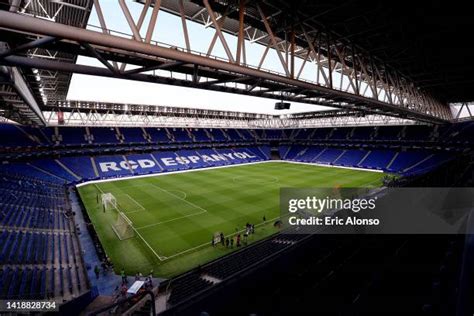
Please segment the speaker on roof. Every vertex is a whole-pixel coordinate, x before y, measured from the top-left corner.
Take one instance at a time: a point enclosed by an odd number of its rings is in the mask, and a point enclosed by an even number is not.
[[[275,110],[286,110],[290,109],[291,104],[288,102],[276,102],[275,105]]]

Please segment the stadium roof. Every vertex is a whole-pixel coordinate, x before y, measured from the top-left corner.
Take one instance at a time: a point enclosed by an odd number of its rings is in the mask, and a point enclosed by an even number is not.
[[[471,39],[474,21],[469,2],[456,0],[447,2],[439,0],[401,1],[330,0],[326,1],[302,0],[262,0],[268,14],[280,28],[274,30],[275,34],[284,37],[284,31],[290,29],[292,25],[303,22],[308,29],[329,31],[340,41],[353,44],[381,61],[388,66],[396,69],[413,80],[417,87],[427,90],[440,99],[447,102],[463,102],[474,101],[474,81],[471,77],[474,67],[470,61],[474,58],[474,44]],[[223,0],[215,4],[215,10],[230,17],[223,24],[223,28],[236,36],[238,32],[238,0]],[[253,26],[257,33],[252,35],[266,45],[270,40],[263,31],[265,27],[254,8],[248,8],[246,23]],[[189,18],[197,22],[206,23],[208,16],[202,0],[191,0],[185,7]],[[162,0],[162,6],[171,13],[179,14],[178,2],[173,0]],[[228,10],[228,5],[233,6],[236,10]],[[147,0],[138,0],[144,4]]]
[[[427,90],[441,100],[448,102],[461,102],[474,101],[473,76],[474,66],[472,62],[474,55],[474,43],[472,39],[472,32],[474,25],[471,3],[467,1],[446,1],[436,0],[406,1],[379,1],[345,0],[316,1],[306,0],[294,1],[264,0],[270,5],[285,12],[282,19],[302,19],[316,26],[322,26],[338,34],[342,40],[350,40],[373,55],[410,78],[417,87]]]
[[[189,83],[174,79],[158,78],[152,82],[193,86],[210,90],[249,94],[277,99],[306,102],[344,109],[350,113],[355,111],[437,122],[452,118],[446,103],[474,101],[474,90],[469,88],[472,82],[469,76],[473,69],[469,62],[473,53],[468,39],[474,23],[466,13],[470,11],[460,2],[442,6],[440,2],[425,1],[417,2],[417,8],[412,3],[400,1],[369,3],[361,0],[301,1],[268,0],[254,1],[223,0],[206,2],[202,0],[161,0],[160,9],[213,28],[219,25],[224,32],[238,36],[240,31],[239,16],[240,8],[245,7],[244,39],[259,43],[266,47],[278,47],[278,52],[286,54],[286,66],[291,66],[288,55],[293,55],[302,61],[308,59],[324,68],[330,68],[341,76],[341,90],[309,85],[303,81],[292,86],[295,81],[268,74],[264,79],[195,65],[201,74],[214,78],[205,83]],[[19,32],[10,28],[0,31],[7,44],[17,47],[26,43],[41,44],[28,50],[28,59],[7,56],[5,64],[19,66],[37,103],[19,106],[25,97],[12,98],[12,91],[3,86],[2,109],[17,121],[32,122],[36,109],[65,100],[71,77],[71,71],[64,66],[75,63],[79,54],[96,58],[105,65],[118,62],[140,63],[144,69],[157,68],[149,60],[136,58],[136,53],[109,48],[58,37],[49,37],[39,29],[38,33],[24,30]],[[21,14],[39,17],[43,20],[84,28],[93,9],[93,0],[17,0],[1,6],[0,10],[11,11],[19,10]],[[179,60],[165,60],[158,68],[192,75],[193,65]],[[347,94],[348,90],[361,90],[363,82],[371,82],[375,77],[373,90],[385,91],[374,99]],[[96,72],[104,75],[105,71],[76,66],[72,72]],[[227,82],[251,87],[249,91],[227,88]],[[150,13],[155,4],[154,0],[139,0]],[[391,103],[400,94],[410,102],[395,106]],[[49,65],[39,69],[33,65],[36,58]],[[141,81],[151,80],[139,73],[129,75]],[[395,88],[404,88],[396,94],[390,84],[400,79]],[[106,77],[124,77],[112,69]],[[33,109],[29,115],[13,115],[29,109]],[[217,22],[208,13],[213,11],[217,13]],[[317,42],[317,51],[311,46],[310,41]],[[49,61],[60,61],[53,67]]]

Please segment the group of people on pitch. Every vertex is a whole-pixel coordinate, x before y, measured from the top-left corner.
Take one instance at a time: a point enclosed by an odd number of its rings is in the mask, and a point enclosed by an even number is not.
[[[248,236],[255,233],[255,225],[253,224],[247,223],[246,226],[245,231],[243,235],[243,237],[239,231],[236,235],[229,237],[225,237],[223,233],[221,232],[219,237],[219,242],[218,242],[217,242],[215,237],[213,236],[211,243],[213,247],[216,247],[218,243],[227,248],[233,248],[235,242],[236,247],[240,247],[243,245],[247,245],[248,241]]]

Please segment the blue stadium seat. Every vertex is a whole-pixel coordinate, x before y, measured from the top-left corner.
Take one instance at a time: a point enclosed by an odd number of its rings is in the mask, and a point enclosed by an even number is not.
[[[150,136],[152,144],[153,143],[161,143],[163,144],[170,143],[171,140],[170,139],[167,134],[166,129],[162,128],[161,129],[153,128],[146,128],[146,131],[149,136]]]
[[[127,143],[132,143],[130,144],[137,143],[147,143],[147,141],[145,137],[144,136],[144,132],[142,128],[134,127],[130,128],[120,128],[120,131],[124,137],[124,141]]]
[[[323,151],[322,151],[320,155],[313,160],[315,162],[325,164],[332,164],[343,152],[343,150],[339,149],[328,148]]]
[[[212,136],[214,142],[224,142],[228,141],[228,139],[224,134],[223,130],[221,129],[207,129],[208,133]]]
[[[174,140],[178,143],[189,143],[193,141],[193,140],[189,135],[187,130],[182,128],[174,128],[172,129],[168,129],[168,131],[170,131],[174,137]]]
[[[71,182],[77,181],[77,179],[61,166],[54,160],[52,159],[42,159],[40,160],[35,160],[31,162],[32,165],[54,175],[63,179],[66,181]]]
[[[357,165],[361,160],[367,153],[367,151],[359,150],[346,150],[342,156],[334,162],[337,165],[352,167],[356,167]]]
[[[210,142],[211,140],[204,129],[191,129],[190,131],[194,136],[194,140],[197,142]]]
[[[91,159],[89,156],[81,156],[79,157],[65,157],[59,158],[59,162],[60,161],[73,172],[77,175],[85,179],[92,179],[97,178],[97,175],[95,174]]]
[[[394,157],[395,153],[394,151],[384,150],[372,150],[368,156],[360,163],[360,167],[361,166],[365,168],[374,169],[385,170],[388,165]]]
[[[92,136],[94,145],[95,144],[116,144],[120,143],[117,137],[117,134],[114,128],[108,127],[90,127],[90,132]]]
[[[0,135],[1,133],[0,142],[0,147],[19,147],[34,146],[38,146],[39,144],[26,135],[20,128],[20,127],[14,124],[0,124]]]
[[[59,129],[58,127],[59,133],[59,134],[62,138],[62,140],[59,144],[67,145],[71,145],[88,144],[88,142],[85,137],[86,133],[86,132],[85,128],[79,127],[60,127]]]

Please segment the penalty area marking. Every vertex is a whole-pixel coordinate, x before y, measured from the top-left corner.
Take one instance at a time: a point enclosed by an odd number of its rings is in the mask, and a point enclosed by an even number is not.
[[[180,198],[183,200],[184,200],[188,197],[187,196],[186,192],[179,190],[168,190],[168,192],[172,193],[176,192],[177,193],[182,194],[183,197]]]
[[[135,204],[143,210],[146,210],[143,206],[132,197],[128,194],[125,194],[128,198],[132,200]]]
[[[136,227],[136,229],[143,229],[159,225],[182,219],[206,213],[208,211],[201,211],[199,212],[198,212],[182,216],[175,218],[173,218],[169,220],[158,222],[144,226]]]
[[[151,185],[160,190],[180,200],[181,200],[190,205],[201,210],[201,211],[208,212],[207,210],[185,199],[188,196],[186,196],[183,198],[175,194],[171,193],[172,192],[171,190],[169,191],[162,188],[154,184],[151,184]],[[186,192],[178,191],[184,193]],[[177,190],[176,192],[178,192]]]
[[[190,248],[178,253],[176,253],[170,256],[166,257],[166,260],[170,259],[198,249],[203,247],[207,245],[208,246],[209,246],[209,242]],[[280,216],[276,216],[278,217],[273,218],[259,224],[255,225],[255,227],[259,227],[266,224],[270,223],[280,218]],[[234,235],[237,233],[241,233],[245,231],[245,229],[244,229],[237,231],[237,232],[226,235],[225,236],[225,237],[229,237]]]
[[[207,210],[185,199],[187,196],[185,192],[178,190],[166,190],[154,184],[149,184],[160,190],[194,207],[200,210],[201,211],[181,216],[167,220],[143,226],[137,227],[135,228],[138,229],[144,229],[155,226],[175,221],[190,217],[195,216],[209,212]],[[171,192],[179,192],[184,194],[184,197],[181,197]]]
[[[131,227],[139,238],[140,238],[151,251],[155,256],[155,257],[159,259],[157,260],[164,261],[169,258],[159,255],[143,237],[134,226],[132,221],[127,217],[125,213],[124,212],[124,216],[128,219],[127,220],[131,222]],[[94,184],[97,189],[101,192],[104,193],[102,189],[100,187],[95,184]]]

